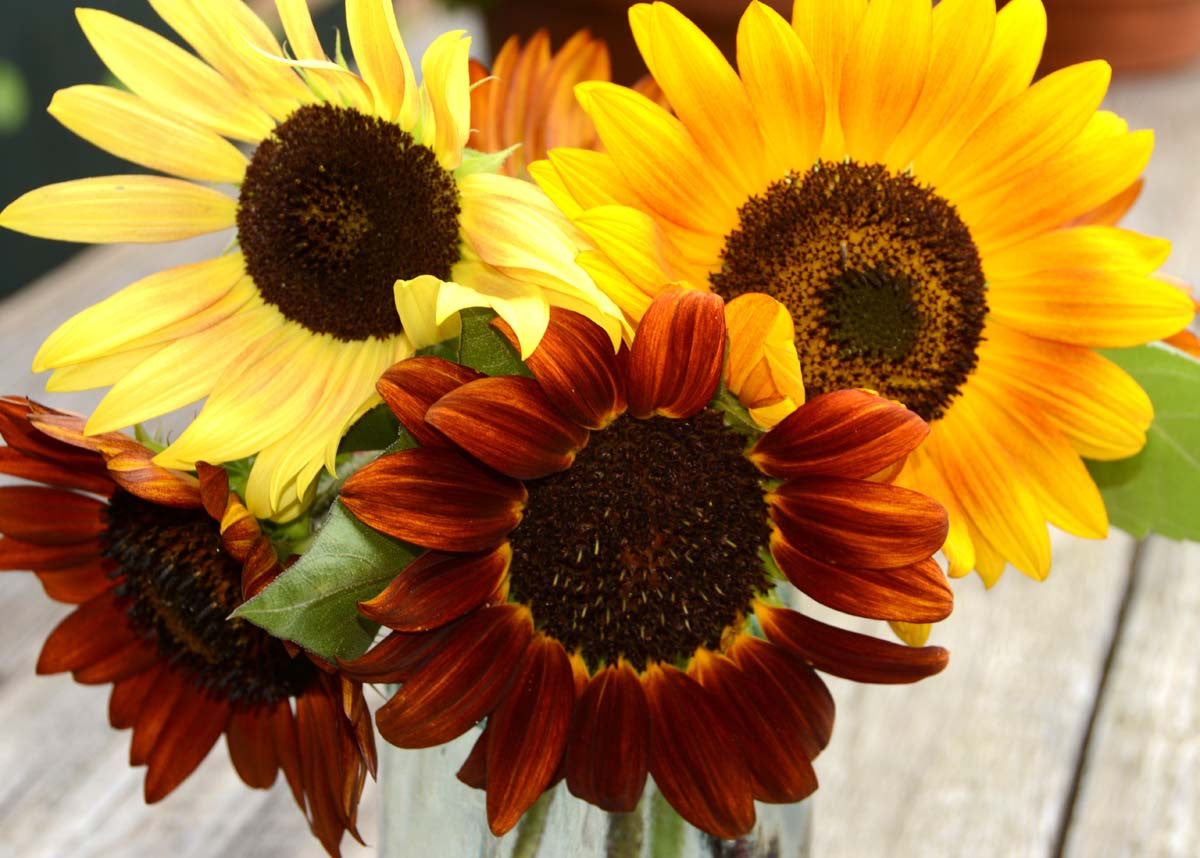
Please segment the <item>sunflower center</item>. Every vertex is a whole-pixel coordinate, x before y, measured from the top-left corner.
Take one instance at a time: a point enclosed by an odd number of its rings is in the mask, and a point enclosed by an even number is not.
[[[452,175],[439,165],[435,154],[393,123],[347,108],[321,105],[300,107],[259,145],[246,172],[239,196],[237,227],[246,267],[263,299],[308,330],[348,341],[391,337],[402,331],[393,296],[394,282],[428,274],[446,281],[460,256],[458,188]]]
[[[720,270],[709,276],[713,289],[728,300],[747,292],[767,292],[790,309],[796,328],[796,343],[806,388],[812,395],[847,388],[868,388],[900,401],[928,421],[940,417],[975,367],[986,312],[985,281],[980,258],[968,229],[951,204],[905,174],[893,174],[881,165],[821,162],[805,175],[791,174],[742,205],[738,226],[726,237]]]
[[[216,523],[201,510],[180,510],[155,505],[118,490],[109,504],[104,554],[118,564],[112,575],[121,578],[115,592],[127,600],[126,617],[145,639],[155,641],[165,660],[191,672],[199,685],[218,697],[248,705],[272,703],[300,692],[311,679],[315,669],[307,659],[290,657],[281,642],[244,620],[226,618],[240,603],[241,566],[224,551]]]
[[[640,670],[653,661],[678,662],[690,657],[698,646],[719,647],[724,632],[741,624],[754,594],[768,585],[759,550],[768,542],[769,530],[759,473],[743,454],[744,440],[725,429],[720,414],[707,410],[687,420],[620,418],[604,431],[595,432],[570,469],[526,484],[529,496],[522,523],[509,537],[513,552],[510,599],[530,605],[536,624],[571,651],[579,650],[592,668],[624,657]]]

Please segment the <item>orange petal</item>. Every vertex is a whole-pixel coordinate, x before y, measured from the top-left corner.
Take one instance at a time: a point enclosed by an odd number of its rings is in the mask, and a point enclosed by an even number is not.
[[[90,540],[103,532],[106,526],[104,512],[106,505],[98,500],[71,492],[37,486],[0,486],[0,533],[23,541],[46,545],[60,545]]]
[[[609,812],[633,812],[641,796],[647,776],[650,744],[649,713],[643,688],[635,672],[626,661],[608,666],[592,677],[576,705],[566,752],[566,775],[568,787],[573,794]]]
[[[511,556],[511,548],[505,543],[493,551],[482,554],[449,554],[431,551],[419,557],[402,570],[381,593],[371,600],[359,603],[360,613],[388,627],[403,632],[423,632],[442,626],[479,607],[499,585],[507,572]]]
[[[641,322],[630,353],[628,387],[629,410],[634,417],[643,418],[656,414],[679,418],[691,417],[711,401],[720,381],[725,348],[725,324],[722,299],[716,294],[687,289],[664,292],[654,300]]]
[[[402,361],[385,372],[376,385],[377,391],[408,432],[423,446],[445,445],[445,439],[436,431],[426,426],[424,418],[430,406],[448,392],[470,381],[483,378],[482,374],[470,368],[437,357],[421,356]]]

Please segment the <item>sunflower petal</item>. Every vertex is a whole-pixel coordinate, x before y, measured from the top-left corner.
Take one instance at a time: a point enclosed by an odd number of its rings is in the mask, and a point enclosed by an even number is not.
[[[793,3],[792,26],[808,49],[824,87],[825,121],[820,154],[823,159],[840,160],[846,153],[839,108],[844,62],[868,6],[867,0],[842,0],[842,2],[797,2]]]
[[[431,103],[435,134],[432,147],[443,169],[453,170],[461,163],[463,149],[471,130],[468,60],[471,41],[462,30],[441,34],[429,47],[422,58],[423,88]]]
[[[649,713],[644,690],[635,672],[627,662],[621,661],[618,665],[605,667],[591,679],[576,704],[566,751],[566,775],[568,787],[573,794],[610,812],[633,812],[641,796],[648,774],[650,738]]]
[[[485,377],[473,369],[434,356],[419,356],[398,363],[383,373],[376,388],[389,408],[405,428],[423,446],[445,444],[445,438],[425,425],[424,418],[430,406],[448,392],[464,384]]]
[[[421,100],[412,64],[397,27],[393,5],[379,0],[346,0],[347,30],[356,62],[374,97],[376,113],[386,120],[395,121],[404,129],[413,129],[420,118]]]
[[[678,418],[690,417],[706,406],[715,393],[720,381],[725,348],[725,322],[722,298],[711,293],[683,288],[660,294],[654,301],[641,322],[630,353],[628,376],[628,402],[631,415],[640,419],[657,414]]]
[[[444,625],[478,608],[500,584],[508,570],[512,550],[506,543],[489,553],[468,555],[427,552],[405,567],[382,592],[371,600],[359,603],[360,612],[369,618],[394,630],[408,633],[427,631]]]

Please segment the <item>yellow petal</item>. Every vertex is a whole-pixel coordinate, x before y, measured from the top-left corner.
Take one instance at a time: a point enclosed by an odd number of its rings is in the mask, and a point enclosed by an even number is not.
[[[437,320],[438,296],[444,284],[440,279],[431,275],[421,275],[409,280],[398,280],[394,285],[394,300],[403,329],[414,350],[425,348],[458,336],[460,332],[458,315],[446,318],[440,325]]]
[[[988,52],[965,97],[956,110],[945,118],[940,128],[913,158],[915,172],[925,180],[937,185],[945,175],[948,164],[974,130],[996,107],[1015,97],[1028,86],[1038,65],[1046,35],[1046,15],[1041,0],[1011,0],[996,16],[994,33]]]
[[[374,108],[373,98],[367,85],[353,73],[329,61],[316,33],[306,0],[276,0],[276,6],[287,40],[289,52],[294,59],[290,63],[305,76],[310,86],[326,101],[354,108],[366,113],[372,113]]]
[[[1021,467],[1020,479],[1030,490],[1042,508],[1049,522],[1066,531],[1086,538],[1103,539],[1108,533],[1108,521],[1104,501],[1078,454],[1072,448],[1064,435],[1029,401],[1023,399],[1014,389],[1007,389],[1000,379],[980,369],[973,377],[975,396],[973,403],[999,441]]]
[[[821,152],[822,159],[839,160],[846,154],[844,138],[839,113],[839,104],[844,62],[856,32],[868,6],[867,0],[843,0],[837,3],[824,0],[797,0],[793,6],[792,26],[807,48],[823,84],[826,114]]]
[[[233,145],[215,133],[181,117],[169,115],[142,99],[125,91],[103,86],[81,85],[58,90],[47,111],[72,132],[107,152],[147,168],[198,181],[240,183],[248,163],[246,157]]]
[[[681,122],[645,97],[629,89],[605,82],[592,81],[576,85],[576,94],[581,104],[594,121],[601,138],[629,186],[652,208],[664,218],[686,227],[719,235],[726,235],[736,225],[736,210],[745,198],[705,162],[697,148],[697,144]]]
[[[1169,336],[1187,326],[1195,315],[1195,305],[1186,293],[1155,278],[1122,272],[1091,269],[1062,269],[1032,273],[1015,279],[989,281],[988,304],[992,318],[1010,327],[1042,338],[1097,348],[1118,348],[1139,345]]]
[[[910,647],[922,647],[927,643],[931,630],[931,623],[909,623],[898,621],[889,621],[889,626],[900,640]]]
[[[787,22],[768,6],[754,1],[740,19],[737,35],[737,55],[741,77],[765,142],[766,175],[779,179],[790,171],[805,172],[816,161],[824,129],[825,111],[822,83],[808,50]]]
[[[56,369],[46,383],[46,391],[51,392],[67,392],[93,389],[110,385],[156,354],[160,347],[155,345],[118,353],[105,355],[82,363]]]
[[[1070,268],[1088,268],[1146,274],[1153,272],[1165,262],[1171,251],[1170,241],[1123,229],[1101,225],[1088,225],[1043,233],[989,255],[983,262],[988,281],[1010,279],[1043,271]]]
[[[1130,376],[1109,360],[1085,348],[1039,339],[993,323],[987,326],[979,353],[980,364],[987,366],[988,372],[1002,377],[1006,385],[1028,399],[1064,433],[1076,451],[1089,458],[1103,460],[1119,459],[1134,455],[1143,447],[1153,415],[1153,407],[1148,396]]]
[[[1063,68],[1043,78],[1019,96],[1004,104],[986,119],[967,140],[947,168],[938,189],[950,199],[962,198],[995,185],[1045,161],[1079,136],[1094,114],[1105,94],[1111,75],[1111,68],[1102,60]]]
[[[308,6],[307,0],[275,0],[277,13],[284,30],[291,55],[297,59],[306,60],[324,60],[326,56],[316,32]]]
[[[377,114],[385,119],[397,121],[403,129],[414,129],[420,117],[421,101],[412,64],[397,27],[393,5],[389,0],[346,0],[347,28],[355,60],[374,97]]]
[[[786,398],[797,406],[805,401],[805,390],[794,341],[796,332],[788,309],[769,295],[748,292],[725,304],[725,312],[729,347],[726,371],[727,385],[745,407],[760,409]]]
[[[868,6],[846,58],[842,74],[839,109],[847,154],[854,159],[869,162],[880,161],[900,130],[908,120],[924,86],[928,69],[931,34],[931,6],[927,0],[874,0]]]
[[[457,280],[443,283],[437,297],[437,319],[448,320],[464,308],[489,306],[512,328],[520,345],[521,358],[526,360],[541,341],[549,322],[549,297],[542,289],[506,276],[495,269],[481,263],[460,263],[455,270]]]
[[[959,210],[984,258],[997,251],[1038,234],[1061,226],[1110,199],[1133,183],[1145,169],[1154,146],[1154,132],[1139,131],[1115,138],[1081,141],[1069,145],[1043,165],[1027,171],[1012,181],[989,192],[958,201]]]
[[[571,148],[559,148],[548,153],[548,166],[552,165],[562,187],[582,210],[604,205],[614,204],[636,206],[639,201],[637,194],[627,185],[618,167],[610,155],[596,151]],[[531,175],[538,176],[534,172],[535,164],[530,167]],[[548,195],[555,197],[543,186]]]
[[[900,473],[893,481],[895,485],[912,489],[935,499],[945,507],[949,522],[949,529],[943,551],[947,561],[949,577],[965,577],[975,567],[976,561],[974,544],[970,532],[967,519],[954,493],[948,486],[941,472],[922,446],[908,456]]]
[[[470,132],[470,89],[468,62],[471,39],[463,37],[464,31],[452,31],[439,36],[429,47],[422,59],[423,88],[430,101],[435,131],[435,137],[431,145],[442,167],[452,171],[461,163],[463,150]]]
[[[248,346],[280,326],[282,318],[274,307],[261,306],[230,316],[197,335],[178,340],[160,348],[149,357],[111,381],[112,387],[88,419],[88,432],[95,433],[112,431],[162,415],[191,404],[208,395],[229,364]]]
[[[229,254],[202,262],[164,270],[137,281],[108,298],[80,312],[54,331],[41,346],[33,362],[34,372],[92,359],[127,348],[129,344],[158,330],[195,314],[222,298],[243,274],[242,254]]]
[[[1023,572],[1036,578],[1044,578],[1050,566],[1050,544],[1042,508],[1029,488],[1018,479],[1021,472],[1003,446],[999,444],[973,404],[969,379],[962,392],[944,416],[931,426],[931,433],[924,445],[971,522],[1006,559]],[[976,544],[977,564],[979,548]]]
[[[133,92],[165,111],[178,113],[224,136],[256,143],[271,133],[275,122],[247,94],[232,84],[206,64],[161,36],[109,13],[93,9],[78,9],[76,14],[86,36],[105,65]]]
[[[588,210],[575,219],[575,223],[612,261],[633,284],[648,294],[658,291],[664,284],[678,279],[668,263],[671,251],[652,217],[637,209],[614,205],[607,205]]]
[[[182,180],[144,175],[127,175],[88,178],[44,186],[24,194],[0,212],[0,226],[39,237],[90,243],[147,243],[171,241],[217,231],[233,226],[236,219],[236,201],[218,191]]]
[[[994,6],[992,0],[943,0],[933,8],[930,60],[926,84],[907,122],[887,150],[883,162],[894,171],[904,170],[919,152],[924,144],[938,132],[946,118],[951,115],[969,99],[976,83],[976,78],[989,52],[996,21]]]
[[[629,19],[634,38],[648,68],[677,115],[716,170],[745,195],[759,193],[767,183],[762,157],[763,141],[741,81],[721,52],[699,28],[668,3],[639,3],[629,9]]]
[[[282,121],[299,106],[313,101],[312,94],[292,70],[285,65],[272,62],[262,55],[282,56],[282,50],[267,26],[240,0],[206,0],[202,4],[191,0],[148,0],[161,18],[187,41],[206,62],[246,93],[275,119]]]
[[[597,251],[579,253],[575,262],[588,273],[602,292],[615,302],[627,322],[626,340],[631,342],[633,328],[640,320],[652,302],[653,298],[662,289],[658,289],[649,294],[635,286],[613,263],[608,257]]]

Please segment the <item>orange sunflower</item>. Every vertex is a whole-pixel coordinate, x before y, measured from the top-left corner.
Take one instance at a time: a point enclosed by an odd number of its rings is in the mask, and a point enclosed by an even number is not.
[[[812,0],[796,3],[790,23],[762,3],[750,3],[739,24],[736,71],[690,20],[666,3],[634,5],[629,18],[641,53],[675,113],[671,114],[629,89],[600,81],[574,89],[607,151],[555,150],[530,173],[598,247],[578,260],[635,323],[659,291],[682,282],[729,300],[731,387],[764,426],[773,424],[810,394],[864,387],[904,403],[931,424],[931,435],[896,480],[941,500],[951,516],[946,552],[954,576],[975,568],[990,586],[1009,562],[1036,579],[1047,575],[1051,556],[1047,522],[1084,537],[1104,537],[1108,524],[1104,503],[1080,458],[1123,459],[1142,448],[1153,407],[1138,384],[1094,349],[1134,346],[1174,334],[1190,322],[1195,309],[1188,297],[1152,275],[1169,253],[1169,243],[1113,226],[1133,200],[1154,139],[1099,108],[1111,74],[1103,61],[1071,66],[1030,85],[1045,36],[1045,14],[1040,0],[1012,0],[998,14],[989,0]]]
[[[83,419],[21,398],[0,398],[0,472],[38,483],[0,486],[0,570],[33,570],[52,599],[78,606],[48,636],[36,666],[40,675],[70,671],[79,683],[113,685],[108,717],[113,728],[133,728],[130,764],[147,766],[143,795],[150,804],[164,798],[197,767],[223,733],[235,771],[249,787],[269,788],[281,769],[312,831],[331,855],[338,855],[343,831],[359,839],[355,826],[357,804],[367,772],[375,769],[374,739],[360,683],[336,676],[244,620],[226,618],[242,600],[257,592],[282,571],[272,546],[229,486],[224,470],[200,464],[198,478],[151,464],[152,451],[118,432],[85,436]]]
[[[355,474],[343,487],[342,502],[371,527],[429,549],[361,610],[394,631],[346,671],[362,680],[404,683],[376,715],[380,735],[401,748],[429,747],[456,738],[486,716],[487,725],[459,777],[486,790],[489,824],[497,836],[509,830],[545,789],[561,776],[575,795],[609,811],[632,811],[649,773],[666,799],[688,822],[720,838],[740,837],[755,823],[754,801],[795,802],[817,787],[811,761],[830,739],[834,703],[814,668],[863,682],[910,682],[942,670],[948,655],[938,647],[910,648],[829,626],[784,607],[772,591],[782,576],[816,600],[853,615],[926,623],[949,614],[952,594],[932,555],[944,541],[947,516],[936,502],[885,480],[928,433],[923,420],[895,403],[855,390],[815,397],[751,445],[710,403],[719,386],[726,340],[722,298],[682,289],[655,298],[630,347],[614,355],[604,332],[578,314],[555,310],[546,336],[527,364],[534,377],[490,376],[433,357],[398,364],[379,382],[381,395],[421,446],[382,457]]]
[[[593,38],[587,30],[576,31],[557,51],[551,52],[549,32],[540,29],[524,46],[516,35],[508,37],[495,57],[491,70],[477,61],[471,60],[471,133],[466,145],[484,153],[514,149],[500,170],[507,175],[528,178],[527,165],[546,156],[548,150],[555,147],[600,148],[594,124],[573,96],[573,86],[584,81],[612,79],[609,49],[602,39]],[[665,106],[661,91],[649,76],[642,77],[632,88]]]

